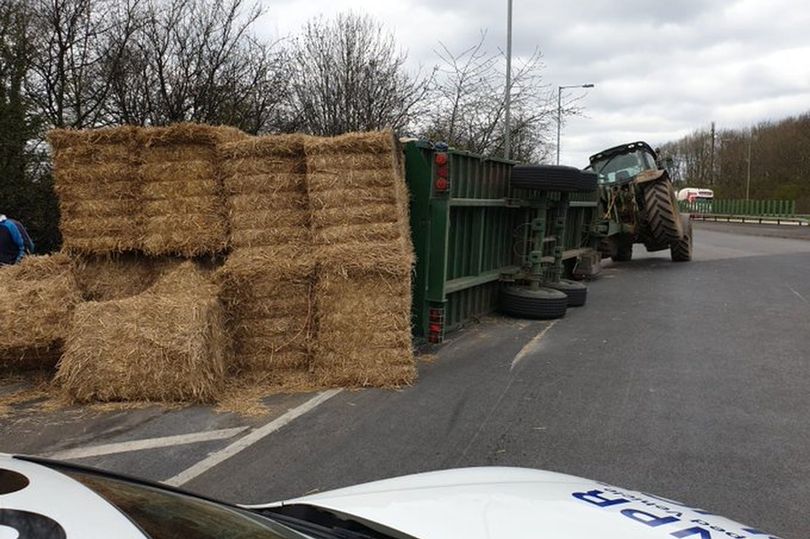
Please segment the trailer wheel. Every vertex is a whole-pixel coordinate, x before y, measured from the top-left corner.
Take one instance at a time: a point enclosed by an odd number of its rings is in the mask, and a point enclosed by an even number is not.
[[[655,245],[670,245],[679,240],[682,235],[681,224],[673,190],[669,182],[665,180],[660,180],[644,184],[643,193],[645,206],[646,222]]]
[[[587,298],[587,286],[582,283],[571,280],[563,279],[556,283],[544,283],[545,287],[561,291],[566,294],[568,300],[567,307],[577,307],[585,305]]]
[[[692,257],[693,243],[693,236],[691,219],[686,215],[682,215],[682,228],[684,231],[684,235],[676,242],[671,245],[670,250],[672,262],[682,262],[691,261]]]
[[[554,319],[564,317],[568,303],[568,296],[561,291],[547,288],[542,288],[535,290],[513,286],[509,286],[500,289],[500,310],[505,314],[519,318],[544,319]]]
[[[582,171],[574,167],[554,165],[517,165],[512,167],[510,179],[510,184],[514,188],[561,192],[594,192],[597,188],[597,177],[595,173]]]

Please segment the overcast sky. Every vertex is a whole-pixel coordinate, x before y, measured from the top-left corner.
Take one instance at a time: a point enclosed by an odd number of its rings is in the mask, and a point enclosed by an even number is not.
[[[538,45],[544,54],[545,81],[551,86],[595,83],[593,90],[568,90],[583,93],[584,116],[570,119],[563,127],[560,163],[584,166],[589,155],[612,145],[642,138],[654,145],[672,140],[715,121],[718,129],[747,126],[752,123],[810,111],[810,4],[797,0],[682,1],[618,0],[541,1],[514,0],[513,48],[515,57],[528,56]],[[259,33],[273,39],[294,33],[307,19],[320,15],[328,17],[346,10],[374,16],[394,33],[399,44],[407,50],[413,68],[435,64],[434,50],[440,40],[456,51],[476,43],[482,30],[487,30],[489,49],[505,48],[507,0],[262,0],[267,13],[259,22]]]

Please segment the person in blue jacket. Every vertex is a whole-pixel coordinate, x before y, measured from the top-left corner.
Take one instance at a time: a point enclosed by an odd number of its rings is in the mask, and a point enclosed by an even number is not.
[[[34,245],[24,226],[16,220],[9,219],[4,215],[0,214],[0,265],[10,265],[18,263],[27,253],[33,253],[34,249]]]

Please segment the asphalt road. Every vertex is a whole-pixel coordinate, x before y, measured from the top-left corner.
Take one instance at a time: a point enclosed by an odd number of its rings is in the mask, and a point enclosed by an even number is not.
[[[602,276],[590,284],[588,304],[553,324],[489,317],[457,334],[420,363],[420,378],[416,386],[400,391],[343,391],[190,481],[185,488],[241,503],[266,502],[397,475],[460,466],[499,465],[535,467],[584,476],[686,502],[791,539],[810,538],[810,271],[810,241],[757,237],[696,224],[695,262],[673,264],[666,253],[647,254],[638,245],[632,263],[605,264]],[[199,407],[168,411],[155,408],[90,416],[77,409],[46,415],[31,413],[0,421],[0,451],[37,453],[204,431],[225,431],[223,438],[79,459],[82,463],[166,481],[245,435],[227,433],[231,429],[259,429],[291,408],[297,409],[313,395],[270,397],[271,417],[249,420]]]
[[[460,334],[441,349],[434,362],[422,365],[417,386],[400,392],[367,391],[342,394],[188,484],[191,489],[244,502],[263,502],[395,475],[459,466],[504,465],[543,468],[589,477],[691,503],[792,539],[810,537],[810,334],[810,242],[738,235],[706,230],[697,225],[695,262],[671,264],[666,253],[646,254],[638,245],[633,263],[606,264],[603,277],[590,285],[589,304],[553,325],[515,366],[512,360],[546,325],[493,318]]]

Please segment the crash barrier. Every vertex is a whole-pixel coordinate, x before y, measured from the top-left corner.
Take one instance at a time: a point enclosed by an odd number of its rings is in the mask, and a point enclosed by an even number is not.
[[[563,203],[560,193],[531,193],[510,188],[510,174],[514,162],[456,150],[422,141],[410,141],[405,144],[406,179],[411,195],[411,231],[416,258],[413,297],[413,330],[415,338],[440,343],[445,334],[497,308],[501,276],[516,271],[524,259],[532,232],[531,223],[542,214],[548,226],[547,240],[543,244],[544,263],[553,260],[557,249],[565,262],[565,271],[569,273],[581,250],[590,247],[590,231],[597,212],[597,193],[566,195]],[[552,225],[561,204],[566,204],[565,223],[561,230]]]
[[[796,213],[796,202],[791,200],[774,200],[715,199],[711,200],[679,201],[680,211],[692,214],[699,214],[761,216],[771,216],[794,217]]]
[[[810,226],[810,218],[802,217],[765,216],[729,215],[702,213],[691,213],[691,220],[719,222],[761,224],[792,226]]]

